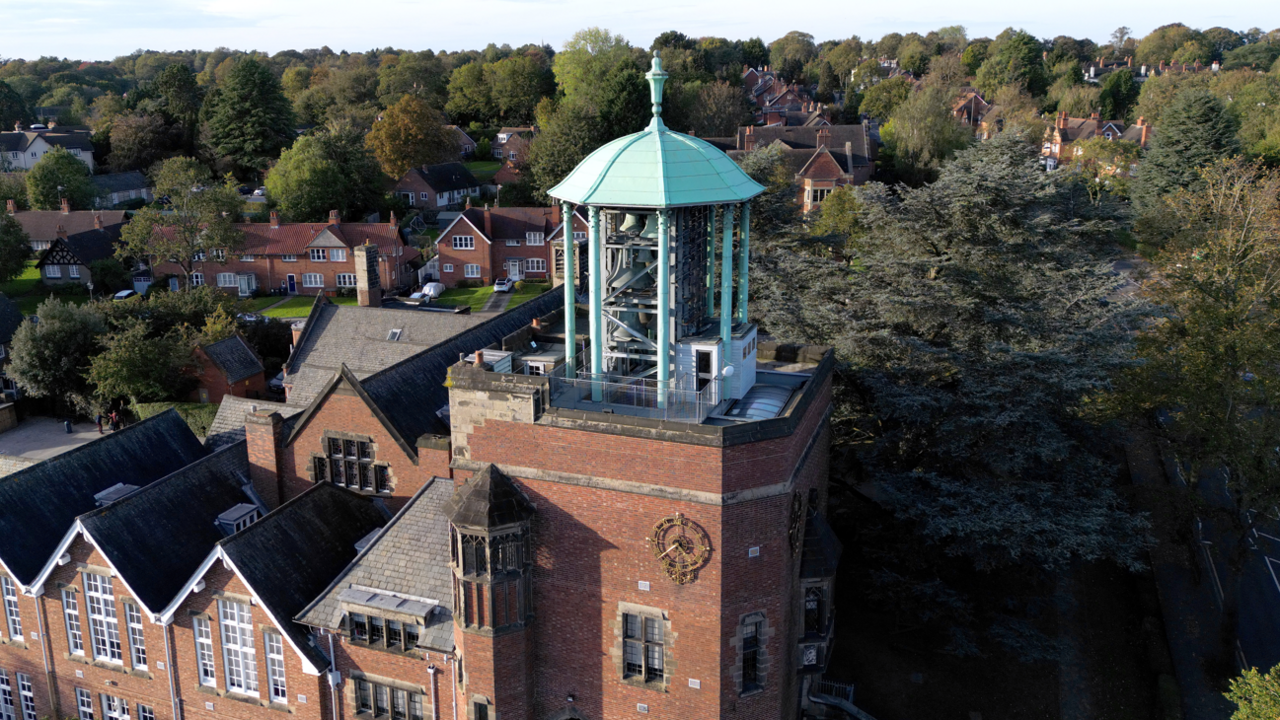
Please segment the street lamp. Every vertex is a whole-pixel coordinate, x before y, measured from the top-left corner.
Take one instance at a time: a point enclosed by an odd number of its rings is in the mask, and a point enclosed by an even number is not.
[[[94,300],[93,299],[93,289],[94,285],[91,281],[86,284],[87,288],[90,294],[90,301]]]

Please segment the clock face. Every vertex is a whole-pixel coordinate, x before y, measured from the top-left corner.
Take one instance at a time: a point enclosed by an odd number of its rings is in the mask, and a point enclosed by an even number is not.
[[[711,548],[709,536],[703,528],[680,513],[662,519],[654,527],[650,536],[651,548],[669,577],[678,584],[686,584],[696,579],[697,572],[709,562]]]

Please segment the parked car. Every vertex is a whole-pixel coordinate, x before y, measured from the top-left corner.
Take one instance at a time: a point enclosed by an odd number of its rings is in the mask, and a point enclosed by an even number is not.
[[[494,292],[498,292],[507,293],[513,291],[515,282],[510,278],[498,278],[494,284]]]
[[[433,299],[438,298],[444,293],[447,288],[443,283],[435,282],[428,282],[422,287],[422,292],[425,296]]]
[[[112,301],[123,301],[138,296],[137,292],[133,290],[121,290],[112,296]]]
[[[284,392],[284,382],[285,374],[283,370],[267,382],[269,387],[269,388],[277,392]]]
[[[266,187],[259,187],[253,191],[253,196],[265,196],[266,192]]]

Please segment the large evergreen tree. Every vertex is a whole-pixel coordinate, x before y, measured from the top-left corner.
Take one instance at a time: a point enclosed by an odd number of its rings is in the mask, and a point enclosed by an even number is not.
[[[1035,569],[1065,568],[1073,559],[1109,559],[1137,567],[1144,544],[1144,522],[1123,510],[1095,429],[1081,418],[1084,406],[1127,361],[1126,303],[1109,298],[1117,285],[1096,248],[1114,224],[1112,210],[1080,201],[1073,187],[1061,187],[1037,168],[1037,148],[1011,131],[959,153],[932,185],[895,192],[875,183],[859,190],[860,221],[843,225],[863,229],[856,266],[777,249],[753,258],[753,309],[763,328],[783,341],[831,344],[844,365],[837,387],[836,437],[844,452],[855,451],[859,466],[838,468],[848,481],[875,481],[879,497],[930,541],[984,569],[1021,564]]]
[[[29,114],[26,104],[21,96],[10,85],[0,80],[0,131],[11,131],[19,121],[24,122],[28,120]],[[4,161],[0,159],[0,165]]]
[[[1133,194],[1136,209],[1145,214],[1156,211],[1162,198],[1179,189],[1199,187],[1200,183],[1200,169],[1219,159],[1231,156],[1239,152],[1236,121],[1228,112],[1223,102],[1206,90],[1190,89],[1180,94],[1162,114],[1161,121],[1147,155],[1140,164]]]
[[[1002,33],[989,48],[988,55],[977,72],[975,85],[990,97],[1000,88],[1009,85],[1020,85],[1033,96],[1043,95],[1049,86],[1048,77],[1043,64],[1041,43],[1026,31],[1009,29]]]
[[[284,95],[280,83],[267,67],[250,58],[237,63],[204,103],[205,138],[212,152],[239,174],[266,169],[267,165],[292,143],[295,136],[293,108]]]
[[[1105,120],[1116,120],[1125,121],[1130,109],[1138,100],[1140,89],[1139,85],[1135,82],[1132,71],[1125,68],[1108,73],[1102,84],[1100,98],[1100,117]]]

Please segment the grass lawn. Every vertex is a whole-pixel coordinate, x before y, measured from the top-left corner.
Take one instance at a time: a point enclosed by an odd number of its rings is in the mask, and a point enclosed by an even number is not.
[[[494,290],[491,285],[479,288],[460,288],[448,289],[437,299],[432,302],[436,305],[447,306],[458,306],[467,305],[471,307],[472,312],[481,311]]]
[[[250,298],[244,301],[248,304],[251,312],[259,312],[272,305],[281,301],[282,298],[278,296],[266,296],[268,297]]]
[[[265,310],[262,314],[268,317],[285,318],[298,318],[307,316],[311,307],[315,300],[314,296],[296,296],[287,300],[280,305],[269,310]]]
[[[0,291],[12,298],[18,297],[32,292],[40,282],[40,274],[35,265],[35,261],[29,261],[23,273],[17,278],[6,283],[0,284]]]
[[[497,160],[485,160],[465,163],[465,165],[475,178],[482,184],[488,182],[501,167],[501,162]]]
[[[514,293],[512,298],[508,303],[506,309],[509,310],[542,294],[550,288],[549,283],[533,283],[525,282],[522,288]]]

